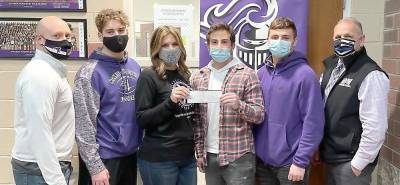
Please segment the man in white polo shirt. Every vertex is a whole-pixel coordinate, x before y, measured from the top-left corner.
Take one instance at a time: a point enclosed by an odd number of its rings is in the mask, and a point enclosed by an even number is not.
[[[18,185],[29,183],[35,185],[39,184],[60,185],[67,185],[72,170],[71,166],[72,150],[74,140],[75,130],[74,110],[72,98],[72,92],[66,77],[67,73],[65,64],[61,60],[68,58],[72,47],[70,40],[72,35],[71,31],[66,22],[59,18],[54,16],[50,16],[42,18],[37,26],[35,38],[36,48],[35,55],[32,59],[24,68],[21,72],[16,83],[15,108],[15,144],[12,151],[12,164],[15,183]]]

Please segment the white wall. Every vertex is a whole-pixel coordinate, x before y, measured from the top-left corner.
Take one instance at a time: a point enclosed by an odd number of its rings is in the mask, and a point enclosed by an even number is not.
[[[366,41],[365,46],[370,57],[376,61],[380,65],[382,64],[383,50],[383,37],[384,15],[384,6],[385,0],[345,0],[344,14],[342,15],[345,17],[353,17],[359,20],[362,24],[364,32],[366,36]]]
[[[188,52],[192,50],[198,53],[199,49],[199,33],[200,25],[199,21],[200,11],[200,0],[124,0],[124,8],[129,14],[131,24],[133,25],[130,31],[134,33],[135,22],[153,22],[153,18],[154,10],[153,8],[155,3],[162,5],[192,5],[194,10],[193,15],[193,30],[191,38],[193,39],[194,44],[195,48],[187,48]],[[187,63],[189,67],[198,67],[198,56],[193,58],[188,58]],[[149,66],[150,62],[149,58],[137,58],[142,66]],[[135,51],[135,48],[133,48],[129,51]],[[134,55],[131,56],[135,57]]]

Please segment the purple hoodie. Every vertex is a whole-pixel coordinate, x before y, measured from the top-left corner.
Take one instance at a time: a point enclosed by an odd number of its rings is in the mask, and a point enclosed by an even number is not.
[[[80,155],[88,167],[89,171],[92,175],[101,171],[105,167],[100,159],[109,159],[127,156],[134,153],[137,150],[142,138],[142,133],[137,124],[135,106],[135,98],[136,84],[140,74],[141,68],[135,61],[128,57],[118,60],[102,54],[97,49],[90,57],[90,61],[84,64],[77,73],[75,79],[74,100],[76,123],[76,139]]]
[[[316,75],[307,63],[305,56],[299,52],[295,51],[277,65],[275,69],[270,61],[258,71],[258,76],[260,80],[264,98],[265,110],[265,119],[263,124],[255,125],[254,131],[256,155],[266,164],[276,167],[281,167],[293,164],[303,168],[307,167],[313,154],[316,150],[322,138],[323,134],[324,120],[323,105],[320,88]]]

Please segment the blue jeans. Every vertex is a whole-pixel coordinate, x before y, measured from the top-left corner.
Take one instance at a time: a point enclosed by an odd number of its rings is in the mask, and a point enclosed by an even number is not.
[[[151,162],[138,158],[138,164],[141,177],[144,185],[197,185],[197,179],[196,160],[194,159],[179,161],[157,162]]]
[[[17,185],[42,185],[47,184],[44,179],[43,176],[26,174],[27,173],[22,173],[14,169],[13,168],[13,172],[15,183]],[[65,170],[63,170],[63,172],[67,185],[69,184],[69,182],[72,172],[72,168],[71,166]]]
[[[255,155],[252,153],[247,153],[227,165],[223,166],[219,166],[218,156],[217,154],[207,153],[207,165],[205,168],[205,176],[206,184],[211,185],[254,185],[255,179]]]

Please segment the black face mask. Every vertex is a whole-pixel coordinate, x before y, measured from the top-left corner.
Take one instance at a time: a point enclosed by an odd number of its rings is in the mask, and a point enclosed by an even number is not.
[[[48,40],[46,39],[44,46],[49,53],[55,58],[59,60],[67,59],[69,56],[71,52],[72,44],[67,40],[58,41]]]
[[[104,46],[105,46],[110,50],[118,53],[124,51],[127,45],[128,41],[128,35],[114,35],[116,36],[108,37],[103,37],[103,42]]]

